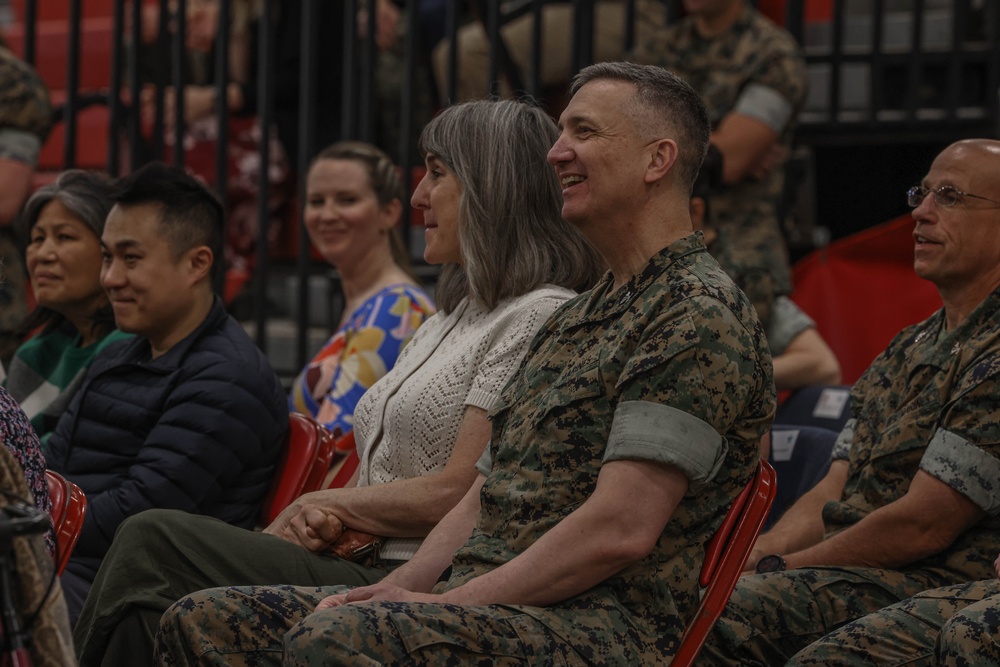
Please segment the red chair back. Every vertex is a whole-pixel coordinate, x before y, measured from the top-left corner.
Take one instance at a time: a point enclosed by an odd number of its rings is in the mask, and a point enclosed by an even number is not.
[[[289,413],[290,431],[270,488],[261,509],[260,522],[267,526],[287,507],[301,495],[321,488],[335,451],[335,440],[332,433],[309,417],[298,413]]]
[[[756,474],[751,482],[737,497],[708,546],[698,583],[705,589],[699,606],[684,632],[679,649],[672,662],[672,667],[688,667],[693,664],[710,631],[722,613],[739,578],[768,513],[776,493],[775,471],[766,461],[760,461]]]
[[[332,466],[331,470],[334,474],[326,488],[331,489],[342,488],[346,486],[353,476],[359,464],[359,457],[357,453],[354,433],[350,432],[337,441],[336,449],[337,449],[336,459]]]
[[[51,516],[57,547],[55,555],[57,573],[62,574],[81,533],[87,506],[85,494],[76,484],[67,480],[57,472],[46,470],[46,476],[51,502]]]

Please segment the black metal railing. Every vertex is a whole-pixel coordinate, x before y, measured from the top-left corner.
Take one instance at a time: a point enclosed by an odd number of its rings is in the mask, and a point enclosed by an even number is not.
[[[971,0],[831,0],[826,18],[809,21],[803,0],[787,0],[781,20],[802,45],[810,71],[811,92],[800,122],[799,143],[814,148],[948,141],[972,135],[995,136],[1000,130],[1000,3]],[[143,4],[116,0],[88,3],[70,0],[65,16],[65,101],[59,111],[65,134],[62,162],[46,168],[68,168],[77,164],[78,116],[83,104],[101,100],[108,108],[107,171],[117,175],[165,154],[167,87],[184,88],[186,0],[147,0],[145,4],[159,8],[157,51],[168,65],[156,67],[153,82],[141,80],[139,56]],[[257,34],[257,113],[261,121],[261,165],[266,165],[274,119],[276,86],[287,77],[298,77],[294,171],[301,177],[316,151],[318,130],[336,124],[339,136],[377,142],[376,20],[369,20],[366,34],[358,34],[356,18],[359,9],[374,10],[374,0],[336,0],[342,11],[330,18],[332,0],[262,0],[263,11]],[[539,76],[544,48],[540,19],[547,3],[543,0],[448,0],[440,14],[445,39],[454,44],[464,19],[481,21],[490,42],[489,90],[499,94],[501,79],[514,91],[530,94],[557,111],[563,93],[544,90]],[[419,129],[415,99],[431,85],[427,71],[428,48],[420,29],[423,0],[402,2],[406,32],[403,42],[398,145],[383,147],[395,154],[407,179],[417,164],[412,150]],[[79,69],[95,67],[81,38],[95,5],[107,6],[111,19],[111,54],[106,85],[95,91],[80,86]],[[306,234],[300,228],[293,266],[299,292],[294,301],[298,327],[294,368],[278,370],[292,373],[306,361],[310,276],[327,269],[311,260]],[[221,128],[232,114],[226,104],[229,69],[230,18],[235,0],[217,0],[220,14],[214,55],[215,111]],[[67,0],[21,0],[16,3],[20,53],[41,68],[38,31],[47,20],[38,13]],[[267,351],[268,285],[275,273],[266,242],[259,242],[253,281],[253,316],[258,344]],[[571,62],[575,69],[592,61],[595,0],[575,0]],[[502,37],[504,23],[529,15],[535,18],[527,70],[516,69]],[[317,117],[321,74],[339,73],[340,116]],[[300,12],[296,45],[276,44],[273,17],[291,7]],[[227,189],[227,133],[219,130],[213,183],[224,200]],[[442,91],[431,93],[434,99],[455,100],[459,52],[453,49],[448,56]],[[137,95],[145,82],[155,90],[152,132],[144,135]],[[257,239],[269,239],[268,178],[260,177]],[[623,32],[623,52],[628,52],[635,40],[636,0],[624,0],[628,25]],[[273,71],[277,52],[298,48],[298,71]],[[184,95],[174,98],[172,133],[184,136]],[[680,0],[665,0],[664,16],[671,20],[680,13]],[[173,162],[184,165],[184,150],[173,150]],[[402,229],[409,240],[409,207]],[[824,182],[823,186],[836,191],[837,182]]]

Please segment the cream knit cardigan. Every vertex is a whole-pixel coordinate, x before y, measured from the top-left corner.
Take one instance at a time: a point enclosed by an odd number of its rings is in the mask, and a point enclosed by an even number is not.
[[[546,286],[523,295],[504,300],[489,312],[467,297],[449,314],[438,313],[424,322],[400,355],[394,367],[365,393],[355,409],[355,436],[360,460],[358,486],[373,485],[430,474],[442,470],[451,455],[466,406],[474,406],[489,411],[507,382],[518,368],[531,340],[551,314],[575,293],[565,288]],[[381,557],[391,560],[409,560],[423,541],[419,538],[393,538],[386,541]]]

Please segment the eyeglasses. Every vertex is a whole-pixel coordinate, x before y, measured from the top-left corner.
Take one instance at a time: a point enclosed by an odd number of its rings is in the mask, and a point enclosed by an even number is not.
[[[951,208],[960,205],[963,201],[964,196],[987,201],[1000,205],[1000,201],[993,200],[985,197],[960,191],[954,187],[945,185],[935,189],[931,189],[920,186],[914,186],[907,191],[907,202],[910,207],[915,208],[919,206],[928,194],[933,194],[935,204],[940,207]]]

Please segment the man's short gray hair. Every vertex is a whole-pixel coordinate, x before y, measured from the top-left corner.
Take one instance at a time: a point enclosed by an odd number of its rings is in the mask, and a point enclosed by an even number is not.
[[[664,133],[671,131],[679,149],[678,165],[683,182],[689,191],[693,186],[707,151],[711,127],[706,108],[696,91],[678,76],[661,67],[627,62],[603,62],[586,67],[574,77],[570,90],[571,97],[588,83],[598,80],[620,81],[633,84],[636,89],[633,116],[638,134],[647,139],[664,138]]]

